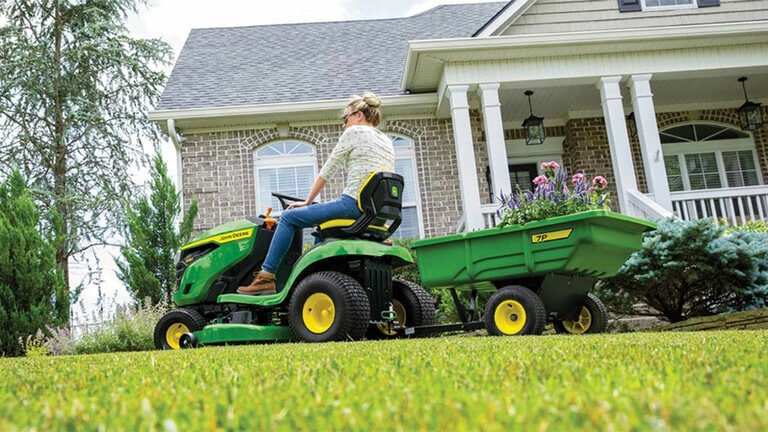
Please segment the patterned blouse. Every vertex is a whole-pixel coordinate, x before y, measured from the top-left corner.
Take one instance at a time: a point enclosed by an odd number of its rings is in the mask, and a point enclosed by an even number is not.
[[[378,129],[369,126],[355,125],[347,128],[339,139],[329,158],[323,166],[318,175],[328,182],[337,172],[340,168],[344,168],[347,172],[346,184],[343,193],[357,199],[358,192],[371,173],[379,171],[394,171],[394,150],[392,140]]]

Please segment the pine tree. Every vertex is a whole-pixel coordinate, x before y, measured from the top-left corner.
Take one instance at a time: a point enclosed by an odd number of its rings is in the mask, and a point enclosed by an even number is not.
[[[149,297],[154,305],[164,300],[169,305],[176,285],[176,273],[174,257],[180,246],[189,240],[197,212],[197,203],[195,199],[176,229],[181,207],[179,194],[168,175],[167,166],[158,151],[153,160],[149,195],[138,196],[127,210],[126,244],[120,248],[124,261],[117,260],[118,276],[126,285],[136,301],[140,302]]]
[[[0,0],[0,80],[0,174],[6,174],[9,166],[18,166],[25,178],[35,186],[35,201],[40,207],[45,229],[53,235],[57,263],[69,285],[69,260],[96,246],[107,245],[117,229],[116,222],[122,219],[121,201],[135,189],[128,170],[142,164],[142,139],[156,140],[159,132],[147,120],[147,109],[158,99],[166,78],[164,70],[173,56],[169,44],[158,40],[131,39],[124,22],[148,0],[36,0],[24,1]],[[78,286],[71,291],[76,296]]]
[[[55,247],[39,233],[40,215],[22,176],[19,171],[13,171],[8,179],[0,187],[0,356],[20,356],[25,352],[18,341],[36,333],[38,329],[45,330],[47,325],[66,325],[69,308],[67,289],[63,276],[55,261]]]

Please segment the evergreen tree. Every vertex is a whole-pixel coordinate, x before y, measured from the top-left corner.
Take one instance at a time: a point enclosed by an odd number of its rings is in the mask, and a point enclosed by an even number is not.
[[[633,254],[614,277],[604,281],[599,296],[615,310],[617,305],[624,312],[631,312],[633,303],[642,302],[649,306],[670,322],[676,322],[699,316],[706,316],[728,311],[749,309],[768,306],[768,263],[768,235],[761,233],[737,232],[724,236],[725,228],[715,224],[711,217],[694,221],[667,220],[658,224],[657,230],[646,234],[641,250]]]
[[[168,175],[167,166],[158,151],[153,160],[149,195],[140,196],[132,203],[127,211],[126,244],[120,248],[124,261],[117,260],[118,276],[126,285],[136,301],[140,302],[149,297],[154,305],[163,300],[169,305],[176,285],[176,273],[174,256],[181,246],[189,240],[197,212],[197,203],[195,199],[176,229],[181,208],[180,196]]]
[[[25,353],[18,341],[36,333],[38,329],[46,329],[47,325],[61,325],[67,322],[69,303],[63,276],[55,261],[55,249],[39,232],[40,215],[25,183],[19,171],[13,171],[8,179],[0,187],[0,356],[17,356]]]
[[[36,187],[34,199],[40,205],[45,231],[52,233],[57,263],[69,285],[69,259],[95,246],[105,245],[117,229],[116,222],[122,219],[121,200],[129,195],[134,186],[127,172],[141,163],[142,139],[156,139],[158,130],[148,122],[146,111],[158,98],[166,78],[163,69],[170,63],[172,52],[168,44],[158,40],[136,40],[131,38],[124,23],[146,0],[0,0],[0,14],[4,19],[0,27],[0,143],[0,175],[7,173],[8,166],[18,166],[25,178]]]

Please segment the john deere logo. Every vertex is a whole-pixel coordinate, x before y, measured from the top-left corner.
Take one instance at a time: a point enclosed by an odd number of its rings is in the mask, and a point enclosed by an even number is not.
[[[391,191],[391,196],[396,198],[397,196],[398,198],[399,191],[398,193],[398,188],[396,186],[392,186]]]

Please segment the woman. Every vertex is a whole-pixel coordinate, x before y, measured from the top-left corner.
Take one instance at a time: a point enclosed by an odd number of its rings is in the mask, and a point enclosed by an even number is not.
[[[346,105],[342,117],[344,131],[334,149],[315,180],[305,201],[291,204],[282,214],[261,270],[255,274],[255,279],[250,285],[238,287],[237,292],[241,294],[275,294],[275,275],[292,241],[295,229],[306,228],[334,219],[357,219],[361,214],[357,202],[358,191],[372,172],[383,171],[394,171],[394,150],[392,142],[384,133],[376,129],[381,119],[380,109],[381,101],[377,96],[367,92],[364,96],[354,96]],[[339,169],[345,169],[347,176],[342,196],[333,201],[309,206]]]

